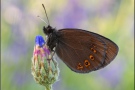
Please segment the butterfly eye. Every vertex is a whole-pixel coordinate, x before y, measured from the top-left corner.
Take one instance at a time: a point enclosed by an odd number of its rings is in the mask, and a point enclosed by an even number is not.
[[[44,25],[43,30],[43,32],[47,35],[48,35],[48,31],[46,27]]]

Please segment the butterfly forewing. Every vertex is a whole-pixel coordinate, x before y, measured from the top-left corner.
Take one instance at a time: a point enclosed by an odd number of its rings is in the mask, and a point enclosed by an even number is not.
[[[69,67],[70,68],[74,71],[81,73],[86,73],[95,70],[97,70],[105,66],[112,61],[117,54],[118,50],[117,46],[113,42],[106,38],[100,35],[94,33],[79,29],[62,29],[58,31],[60,35],[59,41],[57,46],[56,48],[56,52],[57,54]]]

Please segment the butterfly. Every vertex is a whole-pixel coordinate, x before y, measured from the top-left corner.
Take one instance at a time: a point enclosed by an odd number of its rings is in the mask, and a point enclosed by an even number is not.
[[[88,31],[80,29],[72,28],[68,28],[57,30],[56,29],[51,27],[50,24],[46,27],[44,25],[43,30],[44,34],[48,37],[47,40],[47,45],[51,52],[55,52],[60,59],[72,70],[75,72],[80,73],[87,73],[93,71],[98,70],[108,65],[116,56],[118,52],[118,47],[114,42],[107,38],[101,35]],[[46,11],[44,5],[42,4],[43,7],[46,14]],[[47,17],[47,14],[46,15]],[[47,18],[48,20],[48,17]],[[49,23],[49,20],[48,21]]]

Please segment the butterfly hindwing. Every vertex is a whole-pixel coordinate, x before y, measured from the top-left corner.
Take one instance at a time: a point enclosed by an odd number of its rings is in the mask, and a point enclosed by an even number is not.
[[[100,35],[94,33],[79,29],[63,29],[58,31],[61,36],[60,35],[58,46],[57,44],[56,51],[57,54],[66,65],[74,71],[81,73],[84,73],[89,72],[95,70],[97,70],[104,66],[105,66],[112,61],[112,60],[116,55],[117,49],[112,50],[111,48],[109,49],[111,53],[107,53],[108,47],[109,46],[113,48],[116,47],[114,43],[108,39]]]
[[[106,53],[105,60],[101,68],[102,68],[109,64],[116,56],[118,52],[118,48],[119,49],[117,45],[115,43],[108,39],[102,36],[99,38],[102,39],[106,44],[107,49],[105,53]]]

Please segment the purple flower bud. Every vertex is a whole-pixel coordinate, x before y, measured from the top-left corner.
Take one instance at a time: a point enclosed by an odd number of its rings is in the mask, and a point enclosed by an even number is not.
[[[39,36],[36,36],[35,40],[35,44],[40,46],[41,48],[45,43],[45,42],[42,36],[38,35]]]

